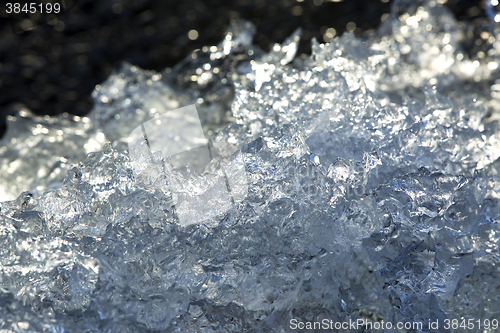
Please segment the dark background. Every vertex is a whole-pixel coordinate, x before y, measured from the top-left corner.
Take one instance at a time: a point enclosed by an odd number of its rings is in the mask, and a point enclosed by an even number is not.
[[[349,27],[351,31],[355,25],[355,34],[360,35],[378,27],[384,14],[390,12],[391,0],[344,0],[340,2],[321,0],[210,0],[80,0],[73,9],[50,24],[44,24],[21,34],[14,33],[6,18],[0,18],[0,137],[5,129],[4,118],[25,106],[37,114],[55,115],[64,112],[80,115],[86,114],[93,107],[90,95],[96,84],[102,82],[124,60],[143,68],[159,70],[174,65],[195,49],[208,45],[216,45],[222,38],[225,30],[232,20],[240,18],[252,21],[258,27],[254,43],[268,52],[275,42],[280,43],[298,27],[302,27],[304,31],[299,53],[310,53],[310,38],[315,37],[322,43],[327,28],[334,28],[339,36]],[[449,0],[446,5],[453,11],[459,20],[471,20],[484,19],[484,1],[464,0]],[[188,32],[194,29],[200,34],[196,40],[188,39]]]

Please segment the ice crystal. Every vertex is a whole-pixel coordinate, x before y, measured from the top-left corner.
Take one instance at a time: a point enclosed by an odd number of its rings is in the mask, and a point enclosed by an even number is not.
[[[95,107],[88,117],[39,118],[24,111],[9,120],[9,131],[2,141],[1,194],[4,200],[0,205],[0,328],[7,331],[90,332],[168,331],[173,332],[290,332],[290,321],[312,322],[327,319],[336,322],[363,319],[378,322],[423,322],[423,332],[432,331],[426,324],[430,321],[460,318],[491,321],[500,319],[500,200],[500,134],[495,119],[498,109],[495,92],[498,58],[494,48],[484,60],[469,59],[462,48],[463,30],[449,12],[434,1],[396,1],[390,18],[368,39],[360,40],[348,33],[323,45],[313,39],[311,57],[294,59],[301,30],[266,54],[252,45],[253,26],[247,22],[236,22],[220,45],[201,49],[167,73],[147,71],[125,64],[94,91]],[[240,146],[239,156],[245,167],[247,192],[230,207],[214,198],[216,215],[200,220],[195,207],[183,207],[198,223],[181,223],[172,190],[164,186],[173,173],[154,157],[129,154],[127,139],[138,126],[167,112],[190,104],[197,105],[203,131],[211,144],[225,152],[231,144]],[[209,191],[194,181],[188,186],[194,192]],[[223,153],[212,161],[210,167],[218,168],[225,158]],[[491,333],[497,329],[481,326]]]

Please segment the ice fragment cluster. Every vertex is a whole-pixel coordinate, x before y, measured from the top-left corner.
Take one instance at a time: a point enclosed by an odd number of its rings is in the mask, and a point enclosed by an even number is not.
[[[495,79],[499,76],[495,27],[490,34],[494,40],[486,57],[478,60],[468,56],[462,45],[465,28],[434,1],[396,1],[390,18],[370,37],[362,41],[347,33],[325,45],[312,40],[312,56],[295,57],[301,30],[267,54],[251,44],[254,27],[248,22],[235,22],[220,45],[200,49],[169,72],[145,71],[126,63],[94,91],[95,109],[85,118],[63,115],[58,118],[34,117],[27,110],[10,119],[8,133],[2,140],[0,171],[0,268],[0,329],[17,332],[289,332],[291,318],[300,321],[345,321],[361,319],[390,322],[423,322],[425,326],[429,320],[452,318],[500,320],[500,134],[496,119],[499,109]],[[189,226],[180,225],[171,193],[162,186],[146,186],[135,178],[126,139],[136,127],[162,113],[195,103],[206,135],[214,145],[239,144],[249,187],[245,199],[223,214]],[[149,175],[161,183],[167,170],[159,169]]]

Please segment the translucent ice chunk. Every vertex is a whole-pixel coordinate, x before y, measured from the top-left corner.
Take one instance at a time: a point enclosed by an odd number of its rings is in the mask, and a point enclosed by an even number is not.
[[[232,203],[238,203],[242,201],[247,192],[247,187],[243,160],[240,153],[227,164],[216,170],[207,174],[206,169],[211,158],[211,154],[200,121],[196,107],[193,105],[168,112],[150,120],[134,130],[129,137],[129,153],[138,183],[149,189],[158,188],[171,194],[181,225],[187,225],[200,222],[212,217],[226,212],[232,207]],[[160,176],[155,181],[145,183],[144,180],[151,171]],[[217,149],[222,147],[220,142],[213,146],[213,154],[217,154]],[[165,166],[167,173],[165,178],[161,177]],[[231,196],[232,187],[235,187],[235,197]]]

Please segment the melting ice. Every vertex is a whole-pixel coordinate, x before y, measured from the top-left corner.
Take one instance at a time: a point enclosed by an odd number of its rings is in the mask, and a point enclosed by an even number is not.
[[[499,61],[498,26],[481,34],[481,50],[471,55],[465,45],[473,39],[471,26],[456,21],[447,9],[432,1],[395,1],[392,14],[372,36],[361,40],[348,33],[324,45],[312,40],[312,56],[295,57],[301,30],[267,54],[251,44],[255,29],[249,22],[236,22],[218,46],[204,47],[169,71],[153,72],[125,64],[94,90],[95,107],[86,118],[63,115],[57,118],[35,117],[27,109],[9,119],[8,132],[2,140],[0,171],[0,326],[1,330],[17,332],[290,332],[290,321],[312,322],[326,319],[338,322],[361,319],[377,322],[421,322],[426,333],[428,321],[460,318],[481,320],[483,332],[494,332],[493,319],[500,320],[500,204]],[[169,189],[141,185],[136,181],[126,139],[135,127],[164,113],[193,103],[197,106],[204,133],[212,144],[239,144],[249,187],[246,197],[224,213],[195,224],[180,225]],[[144,174],[144,178],[169,176],[164,169]]]

